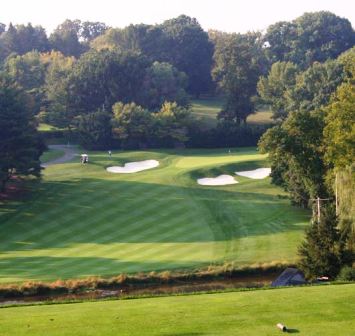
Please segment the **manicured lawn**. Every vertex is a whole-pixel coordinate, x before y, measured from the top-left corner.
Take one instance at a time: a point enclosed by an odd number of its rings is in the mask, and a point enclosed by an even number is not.
[[[207,127],[213,127],[217,123],[217,119],[216,119],[218,114],[221,110],[223,105],[223,100],[219,98],[210,98],[208,99],[198,99],[192,100],[192,107],[191,105],[193,115],[199,120]]]
[[[59,150],[49,149],[49,150],[43,153],[40,159],[42,163],[46,163],[46,162],[54,160],[64,155],[64,151]]]
[[[99,275],[106,276],[132,272],[200,267],[215,263],[232,262],[239,266],[280,261],[295,262],[296,252],[309,218],[309,212],[291,206],[282,190],[270,184],[270,179],[259,180],[237,177],[239,184],[218,187],[198,186],[195,178],[267,166],[266,157],[249,148],[234,150],[230,154],[225,150],[137,151],[114,152],[110,159],[106,152],[90,153],[90,163],[86,166],[76,162],[51,166],[45,169],[42,182],[34,185],[33,190],[26,198],[0,205],[0,283],[30,280],[52,280]],[[105,167],[145,159],[159,159],[160,167],[135,174],[112,174],[106,172]]]
[[[217,115],[221,110],[223,106],[224,101],[220,98],[209,98],[207,99],[198,99],[192,100],[192,107],[191,105],[193,115],[203,124],[206,128],[213,127],[217,124]],[[272,117],[272,112],[268,108],[264,108],[251,115],[247,119],[247,123],[251,125],[259,125],[272,124],[273,122]]]
[[[263,110],[258,111],[255,113],[249,116],[248,115],[247,122],[248,124],[253,125],[265,125],[273,124],[274,122],[274,120],[272,118],[272,113],[271,111],[267,109],[263,109]]]
[[[46,132],[55,131],[61,130],[60,128],[53,126],[49,124],[44,123],[40,123],[38,127],[38,130],[42,132]]]
[[[100,302],[4,308],[0,310],[0,335],[28,336],[91,335],[119,335],[123,336],[166,335],[196,336],[201,335],[238,336],[270,336],[283,334],[275,325],[280,322],[289,328],[291,333],[308,336],[354,336],[355,324],[354,314],[355,308],[355,285],[331,285],[325,286],[268,290],[214,294],[210,294]]]

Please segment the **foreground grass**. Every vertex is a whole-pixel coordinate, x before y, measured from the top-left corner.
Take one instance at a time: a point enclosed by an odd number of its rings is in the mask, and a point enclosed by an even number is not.
[[[355,309],[355,285],[323,286],[254,291],[139,299],[131,300],[92,302],[43,306],[14,307],[0,309],[0,335],[30,336],[51,335],[86,335],[130,335],[179,335],[183,336],[212,335],[264,335],[281,335],[275,325],[280,322],[290,328],[290,332],[308,336],[351,336],[355,328],[355,322],[353,314]]]
[[[233,262],[237,267],[263,263],[295,261],[297,249],[308,221],[309,212],[291,206],[282,190],[270,184],[270,179],[256,180],[238,177],[239,184],[228,186],[214,187],[198,186],[195,178],[267,166],[266,156],[258,154],[253,148],[229,152],[225,150],[143,151],[117,152],[110,159],[106,152],[90,153],[90,164],[85,165],[75,162],[52,166],[45,169],[43,179],[26,198],[13,202],[8,202],[0,206],[0,283],[19,282],[29,280],[48,280],[88,277],[92,275],[108,276],[125,273],[202,267],[216,263]],[[105,167],[144,159],[156,159],[161,162],[158,168],[134,174],[111,174],[106,172]]]

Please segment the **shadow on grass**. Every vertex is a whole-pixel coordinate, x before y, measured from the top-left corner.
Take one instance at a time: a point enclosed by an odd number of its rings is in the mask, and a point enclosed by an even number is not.
[[[150,271],[153,269],[157,271],[162,271],[178,269],[186,269],[197,265],[204,267],[210,263],[204,263],[197,260],[192,262],[180,263],[174,261],[158,262],[141,262],[137,261],[131,262],[117,260],[109,258],[91,257],[46,257],[21,257],[1,259],[0,282],[9,282],[5,279],[17,278],[17,281],[39,280],[44,281],[56,279],[86,278],[92,276],[113,276],[123,273],[129,274],[144,271]]]
[[[0,207],[1,230],[0,241],[0,251],[29,249],[25,244],[31,244],[30,249],[37,249],[63,247],[76,243],[94,243],[98,244],[115,243],[185,243],[223,241],[233,239],[302,230],[308,219],[308,212],[290,205],[288,200],[283,200],[275,195],[258,192],[248,192],[237,187],[229,189],[190,187],[145,183],[133,181],[114,181],[90,178],[79,178],[75,180],[56,182],[44,182],[37,185],[36,197],[32,199],[24,199],[17,202],[11,202]],[[166,235],[170,230],[189,227],[192,231],[194,222],[205,223],[213,234],[213,239],[208,235]],[[100,231],[100,226],[105,226],[105,234],[87,234],[87,231],[94,230]],[[115,234],[117,230],[126,228],[130,234]],[[142,234],[146,230],[156,230],[156,234]],[[56,239],[46,239],[47,235],[56,235]],[[159,224],[165,227],[159,230]],[[108,230],[113,230],[110,235]]]

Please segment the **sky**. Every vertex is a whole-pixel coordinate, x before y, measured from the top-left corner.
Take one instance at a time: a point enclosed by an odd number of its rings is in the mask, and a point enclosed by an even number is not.
[[[8,0],[1,5],[0,22],[17,24],[30,22],[34,25],[42,25],[49,33],[58,25],[66,19],[79,19],[83,21],[101,21],[112,27],[124,27],[132,23],[136,24],[141,23],[151,24],[160,23],[167,19],[175,17],[181,14],[185,14],[196,18],[205,30],[214,29],[229,32],[238,32],[243,33],[249,31],[264,30],[269,25],[279,21],[290,21],[306,12],[325,10],[330,11],[341,17],[347,18],[355,27],[355,0],[349,0],[227,0],[94,0]]]

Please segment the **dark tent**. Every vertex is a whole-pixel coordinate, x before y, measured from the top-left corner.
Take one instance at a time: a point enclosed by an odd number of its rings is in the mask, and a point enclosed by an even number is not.
[[[290,286],[301,285],[306,283],[304,276],[302,272],[295,268],[286,268],[277,279],[273,281],[271,285],[272,287],[285,286]]]

